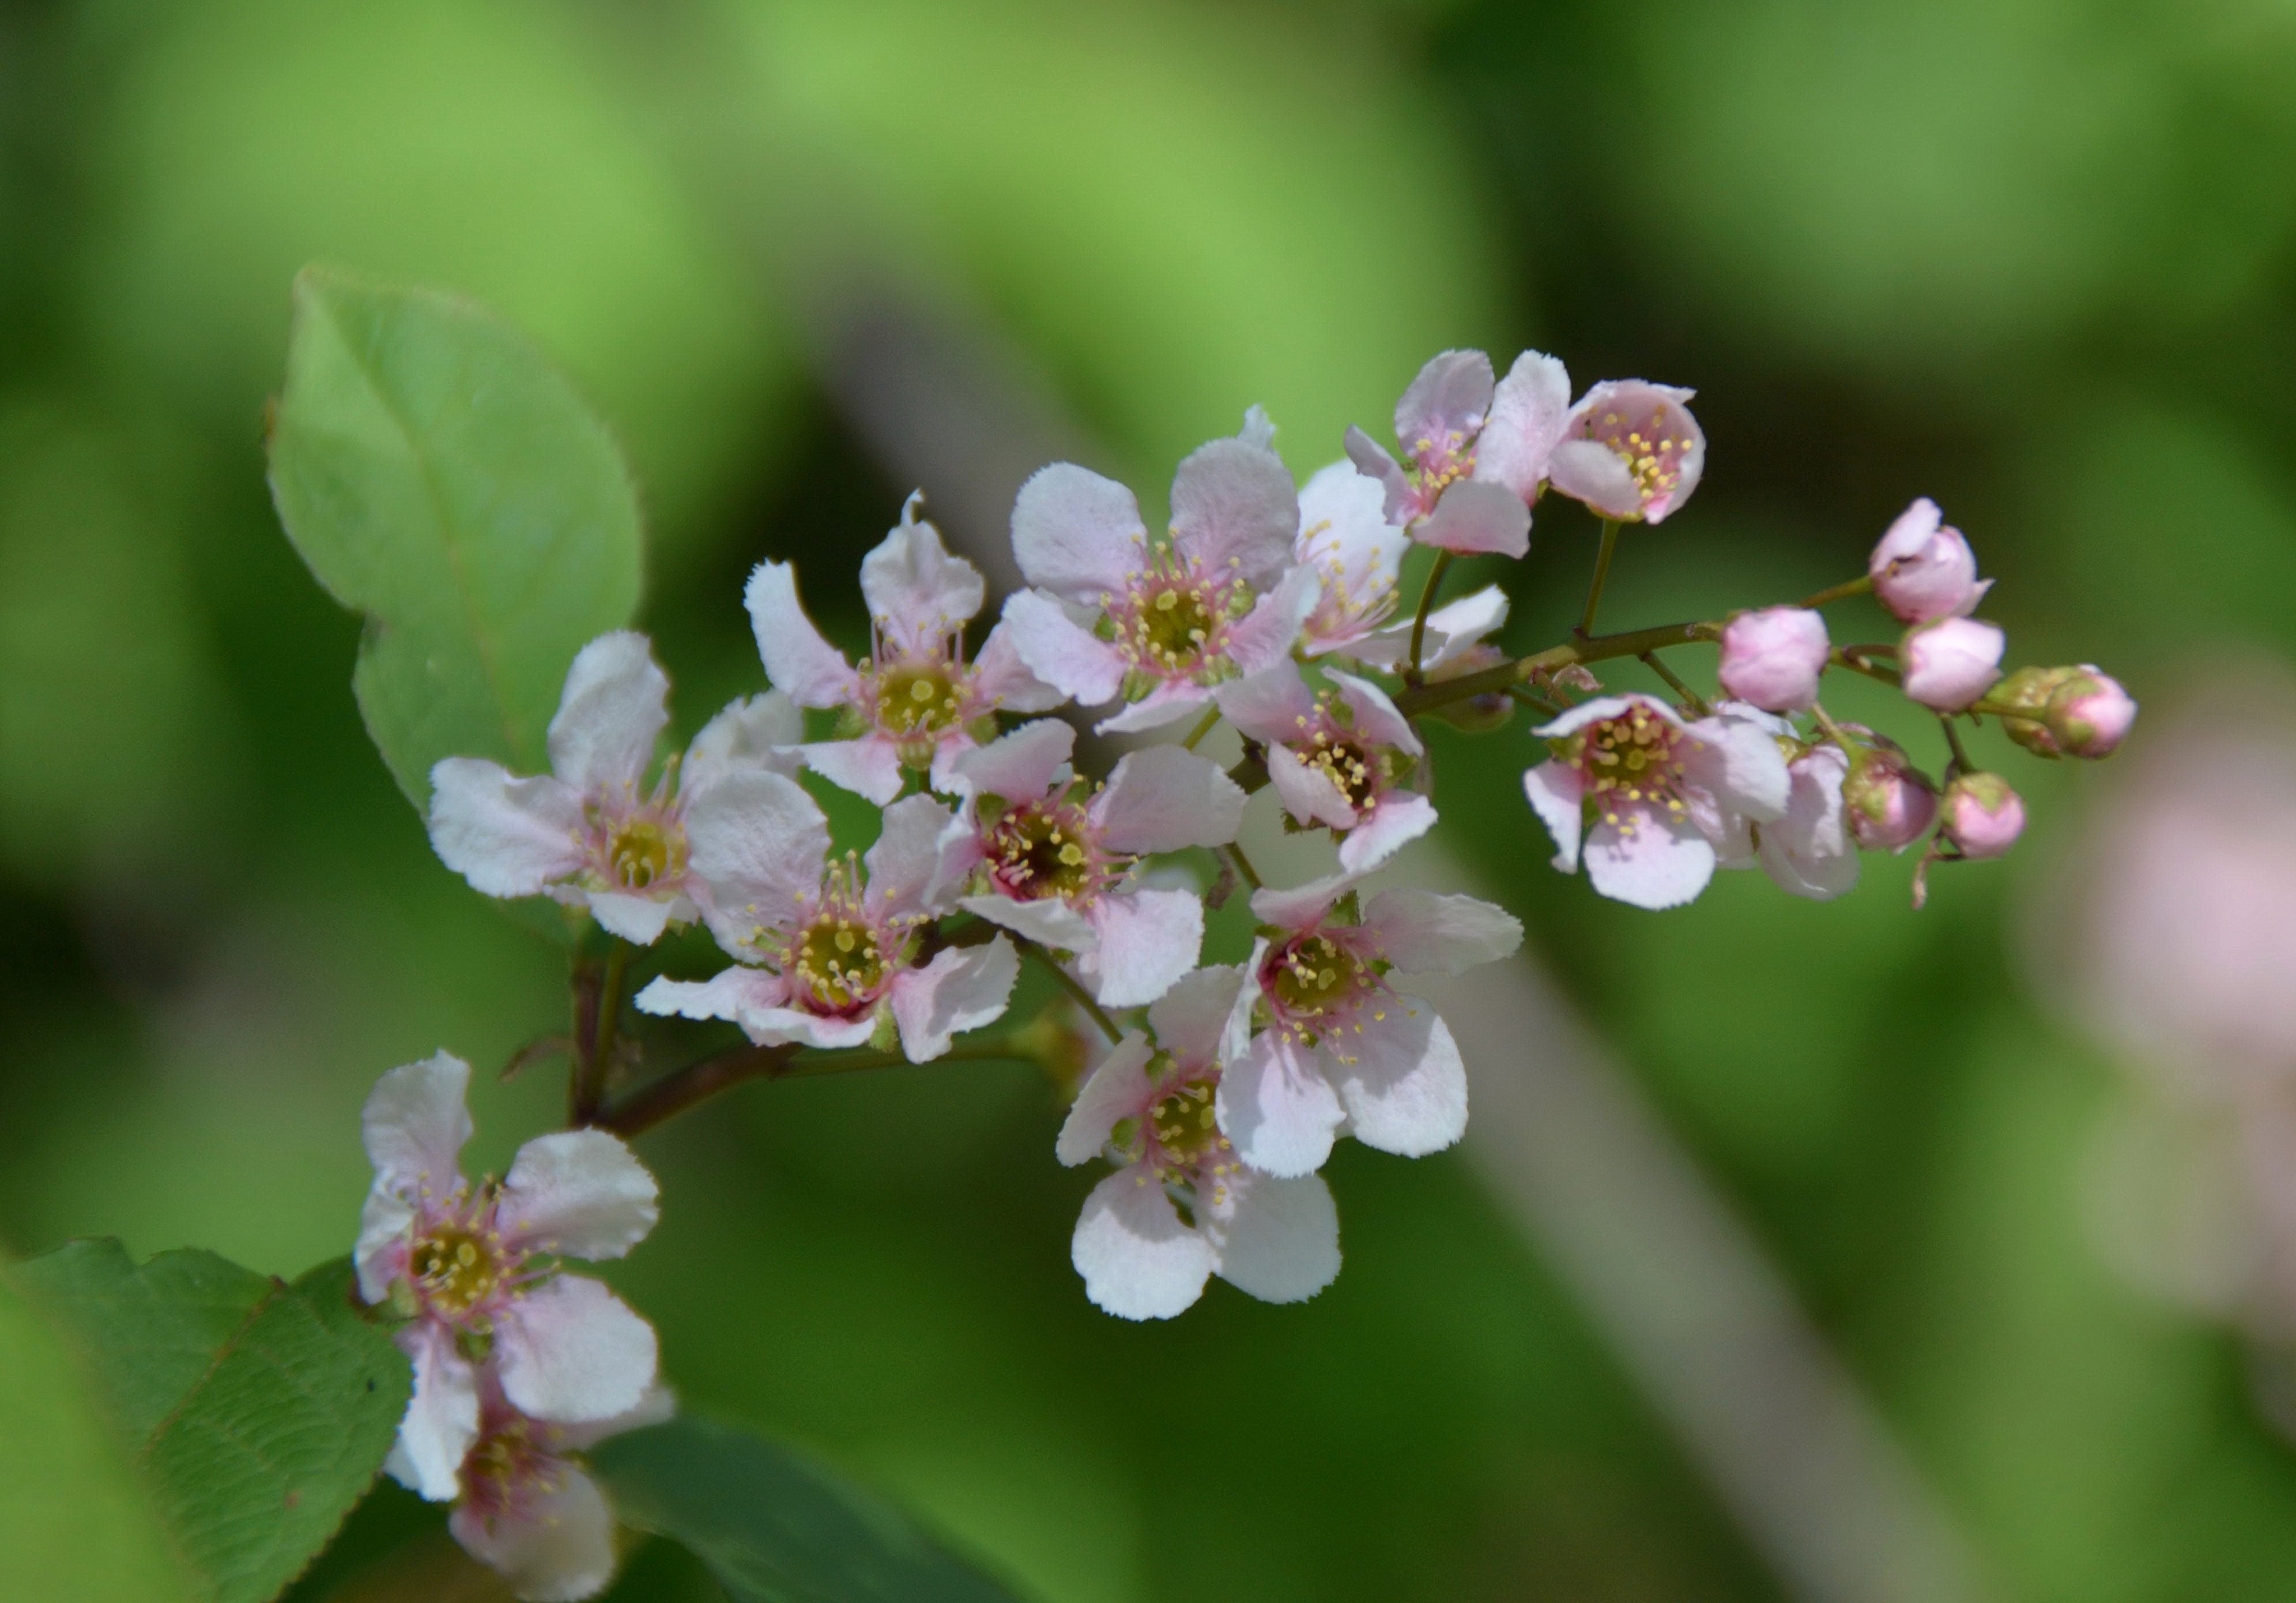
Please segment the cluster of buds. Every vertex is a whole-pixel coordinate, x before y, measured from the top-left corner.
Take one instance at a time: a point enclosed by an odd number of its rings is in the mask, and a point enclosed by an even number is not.
[[[1339,1270],[1337,1211],[1318,1172],[1342,1136],[1401,1156],[1442,1150],[1464,1131],[1469,1080],[1453,1034],[1408,978],[1504,959],[1521,943],[1519,922],[1489,902],[1376,882],[1439,818],[1424,723],[1494,731],[1523,705],[1540,711],[1522,783],[1566,872],[1644,908],[1686,903],[1721,869],[1759,867],[1792,895],[1830,900],[1857,883],[1860,853],[1931,843],[1923,863],[2002,853],[2024,826],[2020,798],[1964,756],[1952,720],[1992,716],[2043,756],[2103,757],[2128,733],[2135,703],[2094,667],[2001,672],[2003,631],[1972,616],[1987,590],[1965,538],[1920,500],[1883,535],[1863,577],[1807,603],[1612,636],[1592,629],[1620,527],[1677,514],[1701,482],[1707,448],[1685,390],[1634,380],[1597,382],[1577,399],[1560,360],[1525,351],[1500,381],[1483,352],[1447,351],[1426,364],[1394,411],[1400,460],[1360,431],[1300,489],[1259,409],[1179,464],[1166,530],[1152,534],[1129,488],[1070,463],[1042,468],[1019,491],[1011,533],[1024,588],[969,657],[964,632],[988,602],[985,580],[909,503],[860,570],[872,644],[857,664],[815,628],[788,564],[758,566],[744,593],[769,689],[726,710],[652,781],[668,686],[641,636],[609,635],[578,654],[548,736],[552,774],[520,778],[493,762],[452,759],[435,769],[430,831],[440,857],[488,895],[555,897],[625,941],[614,972],[676,923],[704,925],[730,961],[712,975],[650,974],[636,1009],[737,1025],[751,1063],[829,1070],[939,1059],[1004,1015],[1023,960],[1047,969],[1101,1036],[1096,1059],[1057,1053],[1071,1109],[1054,1145],[1062,1163],[1113,1164],[1083,1204],[1071,1256],[1095,1303],[1132,1319],[1177,1315],[1217,1277],[1269,1302],[1310,1297]],[[452,1174],[462,1072],[444,1058],[388,1076],[369,1116],[379,1179],[360,1260],[368,1296],[398,1311],[419,1382],[399,1459],[425,1495],[460,1499],[458,1534],[506,1567],[539,1486],[573,1487],[572,1449],[651,1395],[652,1333],[603,1290],[537,1255],[625,1251],[652,1221],[652,1185],[613,1137],[585,1128],[532,1143],[503,1184],[470,1188]],[[1603,541],[1581,626],[1559,645],[1514,657],[1496,643],[1509,607],[1496,584],[1439,604],[1438,586],[1457,556],[1525,555],[1533,512],[1551,489],[1601,520]],[[1934,781],[1890,738],[1826,713],[1821,683],[1836,669],[1888,680],[1943,723],[1953,760]],[[1267,885],[1237,844],[1251,794],[1265,786],[1293,831],[1328,834],[1334,871],[1302,885]],[[1208,852],[1224,886],[1248,881],[1255,932],[1242,961],[1205,962]],[[1817,606],[1868,589],[1906,627],[1896,645],[1836,647]],[[874,843],[839,851],[816,790],[829,785],[878,810]],[[1710,704],[1658,662],[1661,650],[1718,643],[1720,697]],[[1679,698],[1605,691],[1589,665],[1634,655],[1655,667]],[[634,1095],[671,1111],[733,1080],[705,1061]],[[1041,1018],[959,1052],[1046,1060]],[[1105,758],[1078,734],[1186,733]],[[551,1345],[552,1318],[587,1320],[579,1361]],[[1425,586],[1407,610],[1401,576],[1414,547],[1432,547]],[[1218,764],[1197,748],[1225,721],[1242,757]]]

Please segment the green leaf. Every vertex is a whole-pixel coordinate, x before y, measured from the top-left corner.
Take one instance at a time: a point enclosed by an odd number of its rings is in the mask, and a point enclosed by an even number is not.
[[[116,1241],[81,1241],[17,1267],[15,1280],[83,1354],[111,1424],[143,1468],[162,1522],[214,1603],[260,1603],[287,1586],[326,1542],[372,1482],[393,1440],[411,1389],[411,1369],[385,1333],[366,1321],[354,1302],[348,1261],[332,1262],[287,1286],[201,1251],[169,1252],[137,1267]]]
[[[1011,1603],[1015,1594],[958,1560],[897,1510],[789,1448],[701,1420],[680,1419],[603,1443],[593,1458],[624,1522],[672,1538],[701,1558],[735,1603]]]
[[[341,604],[367,614],[353,686],[368,729],[405,793],[427,812],[431,765],[452,755],[491,758],[522,774],[547,771],[545,735],[574,654],[588,640],[629,622],[639,597],[642,539],[637,497],[615,441],[564,376],[519,330],[472,303],[434,291],[381,287],[314,267],[297,277],[287,377],[270,433],[270,485],[288,536],[318,580]]]

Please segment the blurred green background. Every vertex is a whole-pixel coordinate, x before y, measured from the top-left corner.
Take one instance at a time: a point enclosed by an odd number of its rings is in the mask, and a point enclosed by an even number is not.
[[[2223,644],[2296,652],[2296,16],[2284,0],[1602,5],[1478,0],[1241,4],[637,0],[16,0],[0,12],[0,1231],[18,1253],[110,1232],[141,1254],[190,1242],[283,1274],[347,1249],[365,1183],[357,1108],[378,1073],[445,1045],[482,1065],[476,1162],[498,1169],[562,1094],[546,1073],[496,1086],[484,1071],[562,1018],[562,962],[443,871],[361,731],[347,683],[357,625],[323,597],[280,536],[263,484],[261,408],[282,372],[291,275],[310,259],[469,292],[518,319],[564,362],[627,443],[652,520],[646,625],[679,681],[682,727],[762,682],[737,596],[751,563],[791,557],[833,629],[860,629],[849,578],[912,483],[868,423],[869,371],[840,333],[870,304],[970,331],[1152,506],[1177,456],[1266,403],[1302,478],[1445,345],[1555,349],[1580,381],[1633,374],[1698,387],[1710,468],[1687,512],[1627,541],[1604,615],[1620,627],[1774,599],[1845,577],[1912,495],[1932,494],[1974,540],[2021,661],[2100,656],[2151,702]],[[668,1196],[662,1229],[614,1278],[661,1327],[668,1371],[691,1406],[793,1436],[877,1480],[1047,1603],[1166,1599],[1755,1599],[1789,1595],[1460,1154],[1409,1163],[1348,1147],[1333,1164],[1348,1268],[1309,1308],[1264,1308],[1221,1286],[1174,1325],[1125,1327],[1086,1304],[1066,1259],[1085,1175],[1053,1163],[1054,1097],[1025,1072],[970,1065],[755,1089],[642,1143]],[[1906,911],[1906,863],[1873,863],[1854,899],[1820,908],[1734,875],[1685,914],[1639,916],[1555,875],[1516,789],[1521,730],[1442,748],[1447,818],[1877,1401],[2006,1599],[2283,1599],[2296,1591],[2296,1463],[2251,1408],[2238,1344],[2121,1287],[2081,1224],[2080,1175],[2113,1066],[2022,1000],[2011,912],[2104,772],[2013,766],[2039,821],[2018,860],[1942,874],[1928,913]],[[1568,623],[1593,547],[1586,518],[1550,506],[1510,585],[1525,646]],[[386,1488],[298,1595],[349,1597],[437,1516]],[[709,1583],[660,1543],[640,1550],[616,1598],[707,1598]]]

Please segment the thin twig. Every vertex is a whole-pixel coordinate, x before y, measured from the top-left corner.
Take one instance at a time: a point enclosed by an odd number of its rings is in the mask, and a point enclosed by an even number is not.
[[[1438,588],[1454,559],[1454,554],[1446,548],[1439,551],[1419,599],[1411,636],[1406,678],[1416,680],[1421,671],[1426,624]]]
[[[1111,1043],[1121,1040],[1123,1032],[1089,991],[1058,962],[1046,949],[1036,941],[1016,933],[1013,938],[1024,954],[1037,960],[1103,1032]]]
[[[1617,519],[1603,519],[1601,538],[1596,563],[1587,594],[1581,621],[1574,633],[1582,639],[1591,637],[1599,604],[1614,555],[1620,524]]]
[[[1231,843],[1219,849],[1226,857],[1248,885],[1255,892],[1265,887],[1263,879],[1238,844]]]
[[[1451,678],[1404,687],[1391,698],[1405,717],[1416,717],[1433,709],[1497,691],[1571,665],[1637,655],[1645,651],[1719,637],[1720,625],[1693,621],[1607,636],[1574,639],[1498,666]]]
[[[1653,650],[1639,654],[1639,659],[1682,697],[1698,718],[1705,718],[1711,711],[1705,699],[1666,667]]]
[[[1200,742],[1216,728],[1221,717],[1221,711],[1218,703],[1209,707],[1199,721],[1181,744],[1184,750],[1193,751]]]
[[[1834,601],[1847,598],[1872,591],[1874,581],[1870,574],[1823,589],[1796,604],[1802,609],[1816,609]]]

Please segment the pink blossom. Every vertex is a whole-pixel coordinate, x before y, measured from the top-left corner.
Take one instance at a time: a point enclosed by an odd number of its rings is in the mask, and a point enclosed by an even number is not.
[[[1362,429],[1351,426],[1345,438],[1346,453],[1360,473],[1383,486],[1385,519],[1404,527],[1417,542],[1464,554],[1488,553],[1519,557],[1528,552],[1530,519],[1526,497],[1506,484],[1477,474],[1477,443],[1494,404],[1494,380],[1489,358],[1480,350],[1447,350],[1423,366],[1396,407],[1393,428],[1410,464],[1408,471]]]
[[[1868,563],[1876,596],[1903,622],[1916,624],[1944,617],[1970,615],[1993,582],[1977,580],[1974,556],[1960,530],[1942,524],[1940,509],[1926,497],[1913,503],[1890,526],[1875,547]]]
[[[1521,352],[1506,377],[1498,382],[1475,449],[1474,478],[1505,484],[1528,505],[1535,503],[1547,481],[1553,453],[1571,421],[1569,373],[1560,359],[1533,349]]]
[[[2028,668],[2013,674],[1987,699],[2002,710],[2002,725],[2013,740],[2042,756],[2098,759],[2112,754],[2133,727],[2137,705],[2119,683],[2090,663],[2074,667]]]
[[[1263,744],[1269,777],[1290,816],[1301,825],[1323,824],[1338,837],[1341,864],[1349,874],[1365,873],[1432,827],[1437,816],[1432,802],[1408,785],[1425,749],[1385,694],[1365,680],[1327,670],[1331,688],[1311,692],[1294,666],[1287,663],[1222,688],[1219,705],[1239,733]]]
[[[1144,855],[1233,842],[1245,806],[1245,794],[1216,764],[1175,745],[1151,746],[1121,757],[1104,785],[1095,787],[1076,777],[1069,762],[1076,734],[1064,721],[1046,719],[1028,724],[962,760],[958,777],[977,798],[974,827],[960,860],[981,887],[958,905],[1054,949],[1074,952],[1103,1005],[1124,1007],[1151,1002],[1195,965],[1204,928],[1201,902],[1193,892],[1142,887],[1134,871]]]
[[[1776,884],[1792,894],[1819,901],[1836,899],[1854,888],[1860,874],[1857,846],[1850,832],[1843,784],[1850,770],[1850,759],[1839,746],[1824,743],[1803,751],[1786,765],[1792,787],[1784,818],[1757,826],[1760,865]]]
[[[1467,1088],[1458,1049],[1447,1027],[1427,1002],[1396,989],[1390,971],[1454,973],[1509,955],[1521,944],[1521,925],[1503,909],[1472,898],[1399,889],[1382,891],[1357,917],[1354,876],[1342,875],[1292,890],[1260,890],[1250,908],[1267,927],[1255,944],[1222,1048],[1227,1066],[1215,1097],[1219,1128],[1245,1163],[1271,1175],[1302,1176],[1319,1169],[1341,1132],[1385,1151],[1414,1157],[1450,1146],[1464,1133]]]
[[[701,884],[690,870],[696,800],[721,777],[745,769],[794,771],[800,726],[796,709],[778,693],[734,703],[703,728],[680,761],[673,757],[649,791],[644,782],[667,722],[668,683],[643,635],[620,630],[593,640],[576,655],[546,737],[553,773],[522,779],[490,760],[455,757],[434,765],[428,830],[439,859],[485,895],[511,898],[544,894],[589,911],[611,933],[642,945],[652,942],[668,925],[699,918]]]
[[[591,1128],[545,1135],[523,1145],[504,1178],[472,1186],[460,1172],[460,1152],[472,1130],[464,1102],[471,1067],[446,1052],[382,1075],[365,1103],[364,1142],[375,1171],[354,1256],[361,1295],[369,1303],[389,1303],[409,1316],[394,1337],[414,1364],[414,1390],[395,1448],[410,1484],[435,1500],[455,1496],[457,1471],[480,1427],[480,1374],[467,1352],[474,1344],[486,1349],[505,1398],[523,1414],[566,1425],[607,1418],[636,1406],[654,1380],[658,1352],[653,1330],[599,1281],[557,1273],[556,1258],[617,1259],[647,1234],[658,1219],[656,1181],[615,1136]]]
[[[1294,561],[1315,572],[1321,583],[1317,600],[1304,622],[1300,645],[1308,656],[1348,650],[1367,640],[1397,609],[1399,563],[1410,542],[1404,530],[1386,521],[1380,488],[1343,460],[1320,470],[1300,492],[1300,529],[1293,546]]]
[[[2023,832],[2026,812],[2021,798],[1997,774],[1982,772],[1960,775],[1948,785],[1939,807],[1944,835],[1968,859],[1989,859],[2005,854]]]
[[[1067,697],[1030,673],[1016,652],[1013,634],[1004,624],[992,629],[976,662],[964,661],[963,630],[984,604],[984,579],[971,563],[947,555],[936,527],[916,517],[921,491],[905,503],[900,523],[862,561],[861,587],[872,617],[872,654],[856,669],[821,636],[799,601],[794,568],[784,562],[760,564],[750,576],[744,596],[768,678],[801,707],[840,709],[846,727],[842,737],[801,747],[806,764],[834,783],[882,806],[900,794],[905,769],[927,773],[934,788],[947,791],[954,759],[995,733],[994,713],[1049,711]]]
[[[1555,489],[1579,500],[1606,518],[1660,522],[1691,496],[1702,475],[1705,437],[1686,406],[1694,390],[1635,380],[1599,382],[1571,409],[1549,460],[1549,479]]]
[[[947,1052],[954,1033],[984,1025],[1002,1014],[1017,970],[1017,955],[1001,935],[985,946],[944,949],[925,960],[919,933],[952,906],[971,831],[930,796],[910,796],[885,810],[880,838],[864,857],[830,858],[828,826],[817,805],[799,785],[778,775],[758,775],[726,787],[745,825],[696,857],[695,868],[710,889],[710,930],[737,965],[702,982],[656,978],[635,1000],[649,1013],[732,1020],[760,1045],[800,1043],[825,1049],[890,1043],[896,1034],[907,1058],[922,1063]]]
[[[1823,617],[1816,612],[1787,605],[1735,613],[1724,629],[1720,642],[1719,681],[1726,695],[1771,712],[1806,711],[1816,703],[1820,678],[1829,661],[1830,643]]]
[[[1906,697],[1940,712],[1958,712],[1974,704],[2001,677],[1999,665],[2006,637],[1998,626],[1959,616],[1947,616],[1907,630],[1901,645],[1902,688]]]
[[[1153,1041],[1136,1032],[1125,1035],[1085,1082],[1060,1134],[1056,1153],[1070,1167],[1103,1154],[1120,1166],[1095,1187],[1085,1204],[1072,1239],[1072,1258],[1093,1303],[1112,1314],[1136,1319],[1173,1317],[1194,1303],[1213,1273],[1267,1303],[1294,1303],[1314,1295],[1335,1278],[1340,1263],[1335,1209],[1320,1175],[1278,1178],[1245,1164],[1220,1128],[1216,1112],[1223,1040],[1242,984],[1242,970],[1223,967],[1195,970],[1173,986],[1148,1009]]]
[[[1911,764],[1901,748],[1862,726],[1845,725],[1858,743],[1851,756],[1851,769],[1843,784],[1849,828],[1862,849],[1901,851],[1927,832],[1936,815],[1939,799],[1934,785]]]
[[[1574,873],[1583,852],[1589,878],[1598,893],[1637,906],[1657,909],[1688,902],[1703,891],[1718,866],[1754,862],[1753,827],[1784,817],[1792,786],[1776,737],[1776,719],[1734,704],[1691,724],[1650,695],[1593,698],[1535,732],[1546,740],[1552,757],[1525,774],[1526,794],[1556,843],[1555,868]]]
[[[1021,487],[1013,514],[1013,547],[1022,571],[1036,588],[1008,597],[1003,614],[1019,654],[1035,674],[1087,706],[1122,697],[1131,703],[1097,726],[1103,731],[1160,728],[1205,706],[1217,683],[1260,670],[1287,656],[1323,590],[1316,569],[1293,565],[1292,547],[1301,527],[1299,500],[1288,471],[1267,442],[1269,431],[1256,407],[1242,435],[1206,443],[1181,463],[1171,487],[1173,519],[1168,540],[1152,543],[1131,490],[1073,463],[1042,468]]]

